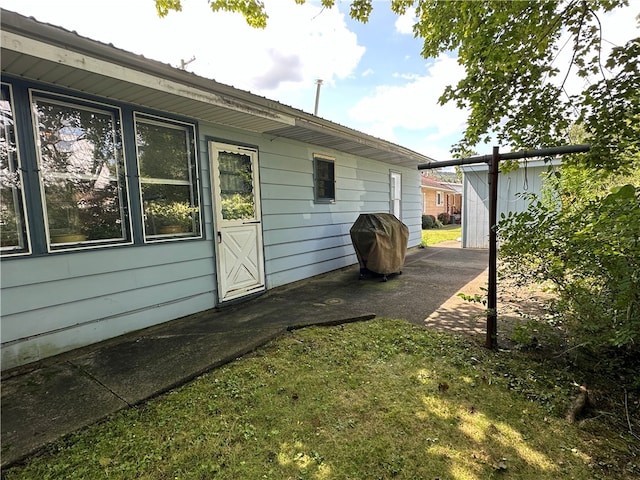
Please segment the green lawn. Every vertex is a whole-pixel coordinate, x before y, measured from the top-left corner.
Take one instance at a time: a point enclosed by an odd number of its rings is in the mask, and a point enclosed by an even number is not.
[[[458,240],[461,236],[461,225],[447,225],[441,228],[422,230],[422,245],[425,246],[433,245],[448,240]]]
[[[465,338],[429,331],[399,320],[377,319],[333,327],[312,327],[290,333],[247,356],[140,406],[116,413],[106,421],[65,438],[25,464],[2,472],[5,479],[290,479],[451,479],[460,480],[509,479],[618,479],[638,477],[637,449],[630,447],[632,439],[623,427],[610,430],[589,426],[568,423],[563,417],[570,399],[575,393],[575,375],[521,352],[491,352]]]

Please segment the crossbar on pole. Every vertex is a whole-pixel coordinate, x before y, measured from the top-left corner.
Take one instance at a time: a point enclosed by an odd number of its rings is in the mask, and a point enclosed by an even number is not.
[[[579,144],[575,145],[571,145],[545,148],[541,149],[512,152],[499,154],[499,160],[508,160],[537,157],[545,157],[555,155],[586,152],[590,150],[590,144]],[[489,164],[494,155],[482,155],[438,162],[434,162],[418,165],[418,170],[428,169],[432,169],[450,166],[456,166],[483,163]]]

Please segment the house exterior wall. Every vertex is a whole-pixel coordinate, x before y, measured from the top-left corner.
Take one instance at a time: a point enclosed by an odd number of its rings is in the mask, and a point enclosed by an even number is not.
[[[462,219],[462,248],[489,248],[489,209],[488,170],[486,165],[478,166],[463,166],[464,179],[463,184],[464,191],[463,195],[464,201]],[[541,161],[529,162],[526,168],[523,163],[518,169],[507,174],[499,173],[498,184],[498,193],[497,216],[498,220],[504,214],[526,211],[528,207],[528,200],[522,197],[522,194],[531,193],[540,194],[544,183],[544,177],[549,167]]]
[[[103,246],[89,249],[3,258],[1,268],[2,366],[4,370],[139,329],[212,308],[218,305],[216,271],[216,246],[214,231],[208,141],[213,139],[257,147],[261,188],[265,262],[267,289],[357,263],[348,231],[360,213],[390,212],[390,170],[402,174],[402,220],[410,229],[409,246],[418,246],[421,240],[419,177],[417,170],[399,167],[290,140],[280,139],[213,124],[193,122],[197,127],[200,206],[203,230],[202,237],[176,241]],[[336,202],[332,204],[314,204],[313,179],[313,153],[322,153],[336,158]]]
[[[214,264],[212,260],[212,242],[197,241],[159,244],[140,247],[113,248],[60,254],[34,258],[15,258],[3,260],[1,268],[2,364],[3,370],[126,333],[214,307],[215,299]]]
[[[462,209],[462,195],[446,190],[437,190],[435,189],[422,187],[423,215],[432,215],[437,218],[440,213],[459,213]],[[437,193],[441,192],[442,201],[442,205],[437,205]]]
[[[259,153],[262,213],[267,288],[272,288],[357,263],[349,232],[350,228],[361,213],[390,212],[390,171],[399,172],[402,177],[402,221],[410,228],[409,247],[418,246],[421,240],[420,196],[418,192],[419,176],[417,170],[402,168],[332,150],[283,139],[272,139],[259,135],[209,125],[202,128],[203,137],[214,136],[221,141],[231,143],[238,141],[257,146]],[[314,203],[313,154],[323,154],[335,158],[336,188],[336,203]]]

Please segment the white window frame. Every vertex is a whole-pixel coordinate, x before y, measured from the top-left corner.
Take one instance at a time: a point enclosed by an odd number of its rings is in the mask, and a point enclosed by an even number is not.
[[[436,206],[442,206],[444,205],[443,192],[441,191],[436,191]]]
[[[203,233],[202,218],[202,212],[199,189],[200,184],[196,132],[196,126],[191,123],[179,121],[163,117],[151,115],[141,112],[134,112],[133,119],[136,136],[138,121],[164,127],[190,131],[192,149],[189,153],[194,162],[189,169],[189,180],[160,179],[142,176],[140,170],[140,163],[138,150],[136,144],[136,165],[138,173],[138,178],[140,197],[140,214],[143,220],[143,238],[145,243],[155,243],[163,241],[190,240],[196,238],[202,238]],[[144,220],[145,215],[142,185],[146,184],[158,184],[190,186],[193,206],[199,209],[195,221],[196,229],[192,232],[165,234],[148,234]]]
[[[134,244],[131,215],[126,215],[126,212],[130,212],[130,194],[127,180],[128,176],[124,148],[125,141],[123,127],[122,110],[116,106],[39,89],[29,89],[29,103],[33,118],[33,131],[38,169],[42,164],[41,149],[38,130],[38,122],[34,105],[38,99],[48,103],[102,113],[108,113],[112,115],[114,120],[119,126],[119,133],[122,144],[120,167],[122,171],[119,175],[122,179],[118,181],[119,189],[125,193],[124,197],[120,196],[120,212],[127,222],[123,223],[124,231],[124,237],[107,239],[74,241],[69,243],[52,244],[52,236],[48,220],[46,194],[42,175],[38,174],[40,189],[42,212],[44,218],[47,249],[48,253],[99,247],[109,247]],[[53,177],[65,178],[65,174],[57,173]],[[91,175],[87,175],[87,179],[94,177]]]
[[[395,171],[390,171],[390,213],[394,214],[398,219],[402,220],[402,173]]]

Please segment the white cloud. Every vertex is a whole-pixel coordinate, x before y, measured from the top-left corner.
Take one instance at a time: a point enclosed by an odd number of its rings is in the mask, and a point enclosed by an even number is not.
[[[183,2],[182,12],[171,12],[163,20],[157,17],[153,3],[149,1],[111,0],[107,2],[93,2],[85,0],[0,0],[1,7],[34,17],[38,20],[76,31],[81,35],[176,66],[180,66],[180,61],[197,58],[185,68],[199,75],[271,98],[281,99],[305,89],[314,90],[316,78],[322,78],[327,85],[353,75],[365,50],[358,42],[357,36],[347,28],[344,16],[337,8],[324,10],[308,2],[299,6],[292,1],[266,0],[265,5],[269,16],[267,28],[263,30],[249,27],[241,15],[223,12],[212,13],[205,0]]]
[[[637,37],[640,33],[640,4],[636,2],[631,2],[629,7],[617,9],[607,14],[600,17],[603,28],[603,39],[605,47],[608,50],[612,46],[623,46],[629,39]],[[608,44],[609,48],[605,46]]]
[[[439,106],[438,99],[447,85],[454,84],[462,77],[463,71],[454,58],[442,54],[428,69],[426,74],[421,76],[407,76],[407,82],[398,86],[383,85],[376,87],[374,94],[363,98],[347,113],[363,129],[372,134],[385,133],[384,138],[394,141],[389,135],[395,128],[430,131],[428,140],[434,141],[461,131],[466,122],[467,112],[459,109],[452,105]]]
[[[392,75],[393,78],[398,78],[406,80],[414,80],[418,79],[422,76],[421,75],[416,73],[404,73],[394,72]]]
[[[413,34],[413,26],[416,22],[415,12],[415,8],[408,8],[404,15],[399,15],[395,23],[395,27],[398,32],[402,34]]]

